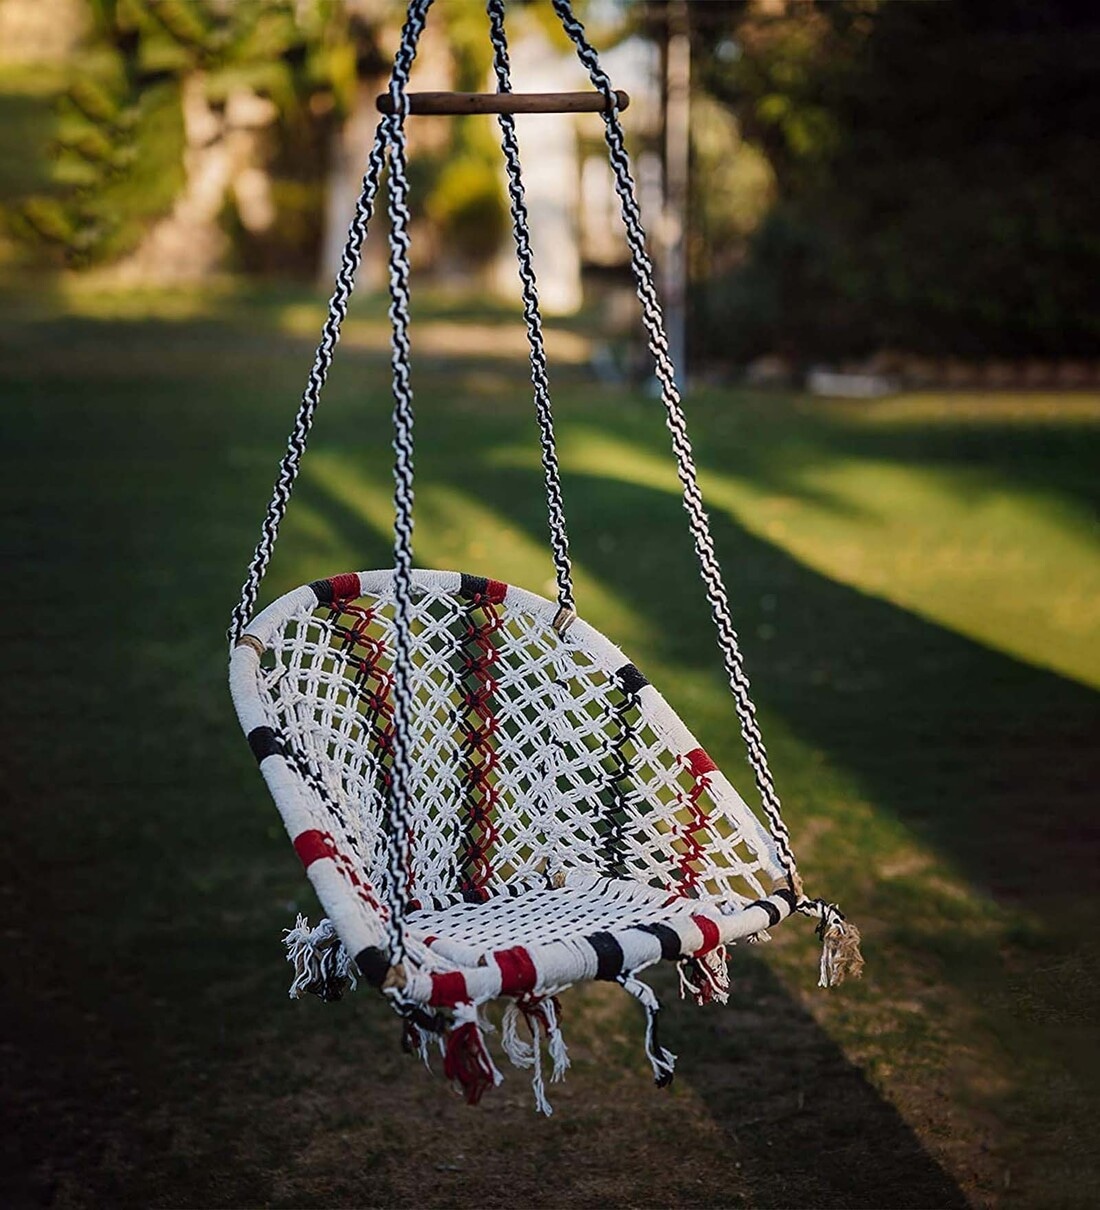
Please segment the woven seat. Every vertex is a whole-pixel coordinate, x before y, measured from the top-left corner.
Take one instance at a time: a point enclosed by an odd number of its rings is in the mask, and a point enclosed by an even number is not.
[[[412,846],[404,890],[414,907],[405,919],[410,938],[437,937],[430,948],[438,960],[475,968],[487,953],[520,945],[546,954],[548,986],[586,977],[589,969],[637,970],[663,957],[683,958],[769,926],[788,914],[795,900],[788,889],[769,895],[765,888],[784,880],[772,838],[654,687],[616,646],[578,618],[563,633],[555,603],[502,583],[460,573],[420,571],[413,573],[410,687],[415,710],[410,729]],[[234,651],[230,683],[239,715],[299,854],[351,954],[382,945],[383,821],[392,768],[394,595],[392,571],[373,571],[318,581],[285,595],[257,616]],[[413,975],[409,994],[435,1005],[454,1001]],[[611,934],[622,955],[597,961],[588,937]]]
[[[424,944],[443,966],[461,970],[462,982],[435,979],[429,1002],[450,1007],[469,999],[521,994],[547,995],[578,979],[619,978],[624,972],[635,973],[661,959],[676,960],[703,957],[740,938],[758,933],[763,926],[777,924],[794,907],[794,896],[786,889],[745,906],[721,908],[632,882],[576,873],[565,876],[563,885],[538,887],[479,903],[461,902],[440,910],[413,911],[407,919],[412,941]],[[706,968],[716,978],[708,985],[724,999],[724,963]],[[522,967],[513,955],[523,950]],[[529,984],[518,984],[525,974]]]
[[[524,944],[529,950],[561,942],[574,944],[600,932],[612,934],[620,946],[631,947],[631,933],[641,931],[665,940],[663,957],[676,958],[692,955],[705,947],[727,943],[757,930],[759,918],[740,909],[725,910],[629,881],[571,874],[562,887],[541,887],[480,903],[462,902],[441,910],[412,911],[407,918],[412,938],[425,942],[434,953],[459,966],[474,967],[484,963],[493,952]],[[769,921],[776,924],[784,913],[779,907]],[[755,902],[773,907],[772,899]],[[788,897],[781,895],[776,901],[784,904]]]

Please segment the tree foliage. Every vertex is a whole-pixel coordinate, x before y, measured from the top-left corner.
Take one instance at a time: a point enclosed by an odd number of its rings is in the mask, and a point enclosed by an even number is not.
[[[735,114],[745,139],[765,154],[776,177],[776,203],[752,238],[745,262],[718,280],[702,283],[702,327],[711,343],[747,355],[776,348],[807,358],[860,354],[884,346],[968,356],[1094,353],[1100,328],[1095,282],[1100,279],[1100,232],[1094,196],[1100,173],[1100,16],[1068,1],[986,0],[933,4],[847,0],[831,3],[715,3],[690,5],[697,77],[703,89]]]
[[[285,200],[279,229],[295,231],[295,211],[320,209],[326,130],[354,100],[358,58],[371,51],[371,31],[358,23],[354,30],[343,6],[319,0],[89,0],[93,31],[72,70],[71,84],[60,99],[52,186],[23,199],[9,212],[9,227],[40,253],[76,267],[109,261],[134,248],[153,220],[167,213],[184,185],[184,133],[180,91],[185,78],[201,72],[208,101],[220,107],[235,88],[245,88],[273,102],[279,115],[272,151],[273,197]],[[316,243],[316,222],[303,238]],[[310,249],[291,249],[289,254],[309,257]]]

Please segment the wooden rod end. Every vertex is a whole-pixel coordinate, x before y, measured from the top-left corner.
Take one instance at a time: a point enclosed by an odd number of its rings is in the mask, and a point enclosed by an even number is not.
[[[451,115],[488,114],[604,112],[607,107],[603,94],[593,90],[574,92],[542,93],[476,93],[432,92],[408,93],[409,113],[415,115]],[[389,115],[395,111],[390,94],[379,95],[376,102],[379,112]],[[625,91],[615,90],[617,109],[621,111],[629,107],[630,97]]]

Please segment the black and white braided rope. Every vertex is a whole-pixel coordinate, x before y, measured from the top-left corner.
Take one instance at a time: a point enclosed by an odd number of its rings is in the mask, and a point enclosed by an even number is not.
[[[408,746],[412,707],[406,667],[409,659],[413,505],[413,416],[409,364],[409,220],[404,121],[408,106],[405,94],[418,44],[432,0],[410,0],[388,88],[394,103],[394,113],[380,120],[342,256],[322,335],[256,545],[229,629],[230,642],[236,643],[251,619],[299,470],[351,297],[388,150],[388,210],[390,221],[390,271],[395,471],[395,601],[394,722],[390,793],[388,797],[385,900],[390,910],[385,924],[391,964],[399,965],[405,957],[404,906],[409,853],[410,814],[408,796],[410,757]]]
[[[555,438],[546,356],[517,137],[514,116],[500,113],[501,143],[507,169],[511,216],[522,292],[523,309],[530,349],[530,362],[536,415],[539,428],[552,553],[560,607],[570,612],[575,608],[568,540]],[[511,92],[510,67],[504,20],[504,0],[487,0],[494,68],[499,92]]]
[[[760,731],[740,648],[697,479],[697,474],[654,281],[653,267],[648,253],[623,133],[610,80],[600,65],[597,53],[587,40],[583,23],[576,18],[569,0],[552,0],[553,6],[595,88],[609,100],[604,115],[606,137],[648,341],[661,391],[689,524],[741,730],[779,860],[793,885],[797,885],[797,868]]]
[[[347,312],[385,161],[387,136],[384,118],[378,125],[356,206],[341,256],[341,261],[319,344],[285,452],[279,464],[276,480],[263,522],[260,536],[249,564],[238,602],[232,613],[228,636],[230,643],[237,642],[254,613],[262,581],[269,565],[307,445],[310,432]]]
[[[404,922],[411,855],[412,814],[410,801],[411,753],[409,746],[413,713],[413,696],[410,682],[413,506],[414,500],[413,395],[410,378],[409,303],[409,214],[405,122],[408,109],[406,90],[416,49],[432,0],[411,0],[388,87],[394,111],[384,122],[390,155],[387,188],[390,251],[389,255],[392,387],[394,402],[394,589],[395,595],[393,681],[394,718],[390,793],[387,798],[384,832],[387,841],[385,898],[391,909],[387,927],[390,963],[394,967],[402,965],[406,953]]]

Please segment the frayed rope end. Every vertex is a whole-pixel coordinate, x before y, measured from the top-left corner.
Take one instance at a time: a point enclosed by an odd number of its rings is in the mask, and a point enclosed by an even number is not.
[[[823,900],[808,900],[798,906],[800,912],[819,916],[819,922],[816,932],[822,943],[822,950],[820,962],[819,986],[825,988],[837,986],[847,978],[860,978],[864,967],[864,960],[860,949],[861,937],[859,929],[845,917],[836,904],[831,904]]]
[[[342,944],[331,920],[324,917],[315,928],[311,929],[307,918],[299,913],[295,926],[284,931],[284,941],[287,951],[287,960],[293,966],[294,976],[289,991],[289,997],[296,1000],[304,994],[314,994],[326,1002],[338,1001],[349,987],[354,990],[357,985],[358,971],[348,952]]]
[[[730,987],[726,946],[721,946],[703,955],[687,957],[678,963],[681,999],[692,998],[697,1005],[704,1005],[716,1001],[723,1004],[728,1003]]]
[[[668,1087],[673,1081],[677,1056],[661,1045],[658,1034],[658,1023],[661,1005],[651,987],[631,974],[620,975],[617,982],[643,1006],[646,1018],[645,1049],[653,1071],[654,1081],[658,1087]]]
[[[482,1028],[486,1023],[479,1020],[475,1005],[463,1004],[456,1007],[453,1024],[447,1036],[444,1058],[444,1074],[465,1097],[468,1104],[476,1105],[488,1089],[499,1085],[503,1078],[493,1062],[485,1043]]]

